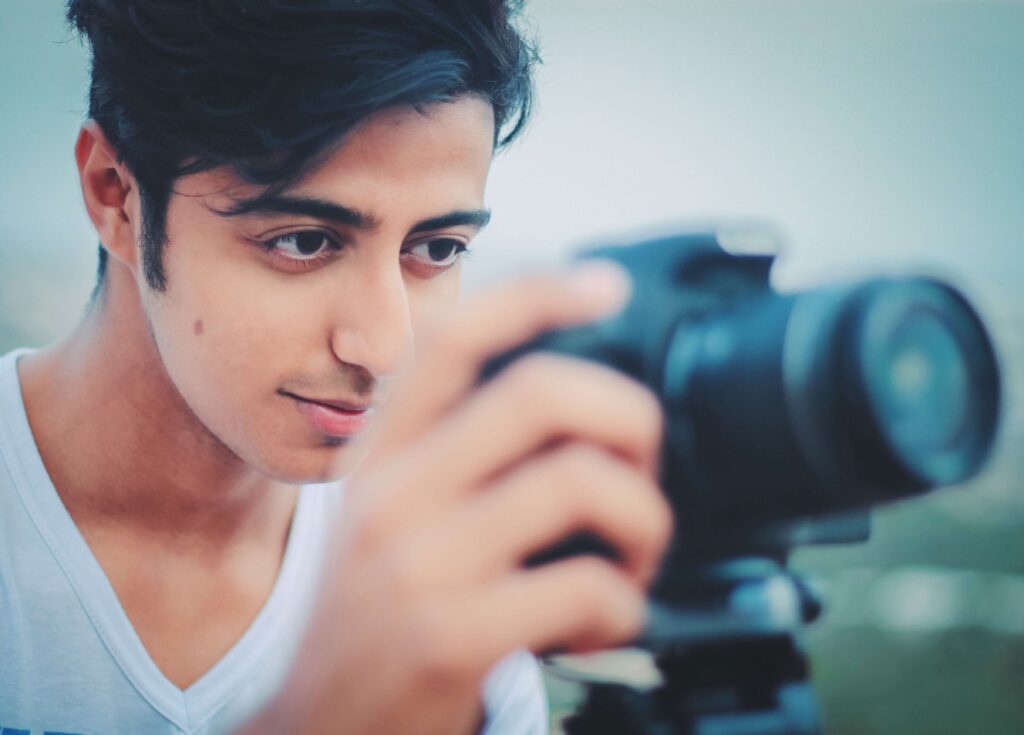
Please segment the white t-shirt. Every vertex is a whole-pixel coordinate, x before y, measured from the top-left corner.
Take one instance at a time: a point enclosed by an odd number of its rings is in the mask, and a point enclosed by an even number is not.
[[[32,436],[22,398],[15,361],[27,350],[17,350],[0,358],[0,732],[4,735],[209,735],[228,732],[256,710],[280,684],[296,648],[315,595],[318,573],[334,512],[339,508],[342,494],[339,484],[304,487],[300,493],[279,575],[271,593],[255,620],[227,654],[189,688],[181,690],[162,674],[147,653],[120,604],[109,581],[64,506],[47,473]],[[484,681],[483,696],[487,712],[486,735],[530,735],[547,732],[547,707],[536,661],[528,652],[516,652],[501,661]]]

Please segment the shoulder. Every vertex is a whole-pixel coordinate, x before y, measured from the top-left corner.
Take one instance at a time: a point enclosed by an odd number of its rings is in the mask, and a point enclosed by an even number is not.
[[[490,671],[484,682],[483,693],[487,713],[485,726],[483,730],[484,735],[543,735],[548,733],[548,706],[539,665],[535,657],[529,651],[519,650],[505,657]]]

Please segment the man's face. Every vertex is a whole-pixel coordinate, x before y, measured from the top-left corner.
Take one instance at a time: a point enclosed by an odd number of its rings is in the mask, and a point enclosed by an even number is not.
[[[459,283],[459,254],[486,221],[482,197],[492,155],[493,119],[490,105],[473,97],[416,111],[404,108],[375,116],[354,129],[319,168],[267,205],[237,214],[261,189],[244,184],[224,168],[179,179],[169,205],[164,260],[168,288],[162,294],[145,289],[143,302],[159,353],[170,378],[189,408],[209,432],[247,465],[267,475],[292,482],[329,480],[347,443],[372,413],[353,412],[379,398],[380,381],[395,373],[412,348],[413,326],[427,314],[453,306]]]

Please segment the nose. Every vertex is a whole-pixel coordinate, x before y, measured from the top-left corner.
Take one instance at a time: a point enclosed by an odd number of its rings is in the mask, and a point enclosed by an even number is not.
[[[331,350],[340,362],[361,368],[375,378],[381,378],[396,374],[411,351],[413,335],[409,298],[400,263],[395,263],[362,269],[342,287],[341,302],[331,336]]]

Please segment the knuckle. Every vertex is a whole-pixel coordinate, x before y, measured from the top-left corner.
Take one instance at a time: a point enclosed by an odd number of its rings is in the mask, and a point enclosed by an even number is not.
[[[619,456],[612,450],[601,445],[583,440],[576,440],[566,442],[551,452],[551,464],[556,480],[565,485],[585,489],[612,486],[617,487],[634,485],[636,473],[631,464]]]
[[[655,485],[653,490],[658,508],[653,515],[653,525],[651,536],[655,543],[656,548],[659,555],[666,549],[672,537],[674,530],[674,519],[672,507],[667,498],[659,486]]]
[[[417,598],[423,582],[423,574],[415,555],[403,548],[392,547],[380,556],[380,575],[391,592],[392,597],[402,600],[412,600]]]
[[[525,277],[522,281],[515,286],[519,294],[527,294],[526,299],[537,307],[540,311],[544,312],[564,306],[566,299],[566,285],[564,279],[556,275],[548,273],[541,273]]]
[[[429,326],[423,342],[427,349],[423,353],[439,356],[445,361],[456,360],[461,360],[468,351],[467,344],[469,339],[465,325],[455,317],[441,319]]]
[[[404,527],[408,512],[402,503],[401,489],[407,486],[411,467],[416,458],[405,455],[391,458],[382,466],[378,463],[370,470],[364,465],[357,469],[346,481],[346,512],[341,515],[353,547],[360,553],[373,554],[387,549],[400,540],[400,529]]]
[[[385,547],[392,534],[390,516],[372,507],[364,510],[358,519],[354,519],[354,526],[350,536],[353,549],[360,554],[372,554]]]
[[[638,632],[643,620],[643,596],[624,574],[608,562],[594,560],[592,564],[585,565],[580,571],[578,582],[580,586],[577,591],[581,604],[585,605],[585,624],[595,638],[605,641],[619,640]]]
[[[575,591],[575,597],[588,609],[600,617],[608,602],[622,592],[626,584],[623,580],[621,574],[615,570],[609,562],[594,558],[584,558],[579,560],[577,569],[574,575]]]
[[[513,403],[518,411],[526,411],[530,416],[545,415],[558,395],[557,387],[552,380],[555,358],[539,353],[531,353],[518,358],[507,367],[499,378],[508,400]]]
[[[581,442],[572,442],[549,451],[533,461],[523,474],[521,502],[538,511],[542,510],[553,517],[561,517],[574,523],[577,516],[585,513],[595,502],[594,488],[600,481],[599,473],[595,471],[595,462],[601,461],[602,452]]]
[[[673,518],[671,506],[660,487],[648,478],[641,478],[636,487],[637,492],[632,494],[637,503],[637,526],[635,530],[635,536],[645,557],[650,557],[652,562],[660,558],[670,541],[673,529]]]
[[[644,438],[650,443],[659,442],[662,435],[664,424],[664,415],[660,401],[650,388],[643,384],[634,382],[633,400],[640,419],[640,425]]]
[[[592,494],[592,489],[604,481],[606,467],[614,461],[606,452],[591,444],[583,442],[571,442],[556,451],[556,456],[552,459],[553,467],[554,481],[572,503],[586,503]]]
[[[411,617],[410,637],[414,642],[410,650],[411,665],[417,676],[423,680],[433,682],[448,676],[453,667],[445,652],[444,640],[448,636],[443,624],[438,616],[428,608],[417,610]]]
[[[608,464],[612,460],[607,451],[600,448],[591,443],[580,441],[566,443],[561,450],[565,463],[574,476],[593,476],[596,466]]]
[[[507,367],[506,374],[508,380],[513,390],[535,390],[544,383],[551,368],[551,357],[540,353],[529,353],[519,357]]]
[[[422,685],[430,688],[445,687],[463,682],[472,674],[472,666],[467,654],[469,647],[461,640],[460,631],[448,615],[435,605],[423,605],[415,611],[412,617],[411,637],[414,642],[413,668]]]
[[[643,512],[643,520],[649,528],[645,529],[659,537],[671,528],[671,505],[658,483],[651,478],[634,471],[634,481],[631,488],[631,497],[635,498],[640,508]]]

